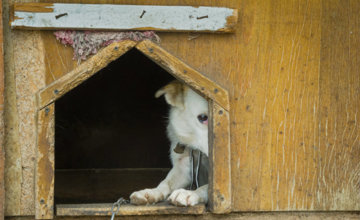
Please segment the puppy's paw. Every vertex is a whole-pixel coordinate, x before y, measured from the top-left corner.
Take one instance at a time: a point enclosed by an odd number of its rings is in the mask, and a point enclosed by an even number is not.
[[[178,190],[173,191],[171,195],[169,196],[168,200],[173,204],[177,206],[194,206],[202,202],[203,202],[202,198],[194,191],[182,189],[178,189]]]
[[[133,204],[139,205],[152,204],[162,201],[165,199],[165,195],[159,190],[155,188],[156,189],[146,189],[134,192],[130,195],[130,202]]]

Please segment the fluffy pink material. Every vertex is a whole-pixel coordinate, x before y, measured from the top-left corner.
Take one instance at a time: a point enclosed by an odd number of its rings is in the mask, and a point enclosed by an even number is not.
[[[54,33],[57,39],[63,44],[72,46],[74,49],[74,59],[79,60],[85,60],[89,55],[96,54],[98,50],[114,42],[117,42],[125,40],[129,40],[140,41],[146,39],[148,39],[158,43],[160,42],[160,38],[156,35],[154,31],[146,31],[142,32],[138,31],[120,32],[107,32],[85,31],[71,31],[57,31]]]

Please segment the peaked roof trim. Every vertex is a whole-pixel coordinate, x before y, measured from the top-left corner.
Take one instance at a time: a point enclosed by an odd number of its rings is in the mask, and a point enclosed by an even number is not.
[[[157,44],[149,40],[144,40],[136,45],[135,47],[150,59],[166,70],[175,77],[180,80],[184,82],[192,88],[202,94],[208,98],[213,100],[216,102],[226,110],[229,111],[229,104],[228,91],[223,88],[199,72],[189,66],[185,63],[162,48]]]
[[[155,43],[149,40],[145,40],[140,43],[128,40],[127,41],[117,42],[110,45],[104,48],[96,54],[73,70],[48,85],[37,93],[37,98],[39,110],[54,102],[62,96],[89,78],[134,47],[140,51],[150,59],[166,70],[171,74],[191,87],[208,98],[213,100],[228,111],[229,109],[229,99],[227,90],[226,90],[221,87],[168,52]]]
[[[37,93],[37,98],[39,110],[54,102],[62,96],[92,76],[105,67],[110,63],[118,58],[134,47],[138,43],[134,41],[126,40],[127,41],[117,42],[113,43],[99,51],[97,54],[91,57],[87,60],[74,69],[51,83]]]

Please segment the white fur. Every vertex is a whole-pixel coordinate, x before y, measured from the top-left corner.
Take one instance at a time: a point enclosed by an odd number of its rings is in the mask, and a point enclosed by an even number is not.
[[[181,143],[204,152],[208,157],[208,126],[199,122],[197,116],[201,114],[208,114],[208,102],[198,94],[186,86],[182,91],[182,94],[175,94],[178,95],[183,95],[182,105],[171,103],[170,100],[165,91],[160,90],[160,94],[165,94],[166,100],[171,106],[169,117],[169,123],[167,129],[168,136],[171,142],[170,151],[170,155],[173,167],[170,171],[167,176],[156,188],[150,189],[146,189],[134,192],[130,196],[131,203],[140,205],[156,203],[164,200],[167,198],[172,204],[180,206],[193,206],[199,203],[207,203],[208,197],[208,185],[205,185],[195,190],[185,190],[184,188],[190,184],[191,178],[190,168],[189,149],[185,149],[184,153],[180,154],[174,152],[173,149],[176,147],[177,143]]]

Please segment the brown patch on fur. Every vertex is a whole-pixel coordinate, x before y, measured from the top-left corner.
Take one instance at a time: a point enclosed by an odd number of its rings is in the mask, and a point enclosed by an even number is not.
[[[185,147],[185,145],[178,143],[176,147],[173,149],[175,153],[181,154],[184,153]]]
[[[183,108],[184,106],[184,95],[185,91],[187,88],[184,84],[176,80],[175,80],[163,87],[155,93],[155,97],[158,98],[163,95],[165,95],[165,100],[166,98],[167,103],[175,107],[179,107]]]

